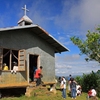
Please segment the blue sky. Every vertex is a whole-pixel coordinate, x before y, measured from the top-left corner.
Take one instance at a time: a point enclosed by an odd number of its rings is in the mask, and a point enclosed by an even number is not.
[[[98,71],[96,70],[100,69],[100,64],[99,64],[96,62],[86,62],[84,59],[85,56],[80,56],[79,54],[80,52],[78,48],[70,41],[70,37],[75,36],[79,37],[84,40],[88,30],[93,31],[94,31],[96,27],[100,24],[100,0],[0,0],[0,27],[8,27],[17,26],[17,23],[24,14],[24,11],[22,10],[22,6],[23,8],[25,4],[26,6],[29,11],[28,13],[27,11],[27,16],[32,19],[33,23],[33,24],[37,24],[47,31],[50,34],[65,46],[70,50],[69,52],[65,52],[60,54],[56,54],[56,61],[55,59],[56,65],[56,70],[55,68],[56,75],[66,76],[70,74],[75,75],[79,75],[83,73],[88,73],[92,71]]]

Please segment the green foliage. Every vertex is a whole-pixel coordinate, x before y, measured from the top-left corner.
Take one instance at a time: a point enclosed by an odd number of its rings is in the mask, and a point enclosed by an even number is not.
[[[98,87],[97,81],[98,79],[98,75],[96,74],[92,71],[93,72],[87,75],[84,74],[83,77],[82,87],[84,87],[83,91],[88,91],[92,85],[95,89],[96,88]]]
[[[70,38],[71,41],[76,45],[77,45],[80,50],[80,54],[82,55],[83,54],[87,55],[87,58],[85,59],[86,61],[93,60],[100,62],[100,35],[99,31],[97,32],[91,32],[89,30],[86,36],[86,40],[84,41],[83,41],[78,37],[74,36]],[[99,27],[98,30],[100,30]]]
[[[100,27],[98,28],[97,28],[95,32],[90,32],[89,30],[86,36],[86,40],[82,40],[78,37],[74,36],[69,39],[80,49],[80,53],[81,55],[84,54],[88,57],[84,59],[87,61],[91,61],[92,60],[96,61],[100,63]],[[83,77],[80,79],[78,76],[76,79],[81,86],[83,87],[83,91],[87,92],[90,88],[92,85],[95,89],[96,88],[99,98],[100,96],[100,72],[99,70],[96,74],[92,71],[93,72],[87,75],[83,74]]]
[[[75,79],[78,83],[79,84],[82,86],[82,90],[85,92],[89,92],[87,91],[90,90],[91,85],[92,86],[96,89],[98,97],[100,97],[100,74],[97,73],[99,72],[95,73],[93,71],[89,74],[83,74],[83,76],[81,77],[76,77],[76,79]]]
[[[100,96],[100,77],[97,81],[98,85],[97,91],[98,95],[99,98]]]
[[[81,76],[77,76],[75,79],[78,84],[81,85],[82,85],[82,77]]]
[[[98,93],[98,97],[100,97],[100,70],[98,71],[97,72],[98,78],[97,82],[98,86],[97,89]]]

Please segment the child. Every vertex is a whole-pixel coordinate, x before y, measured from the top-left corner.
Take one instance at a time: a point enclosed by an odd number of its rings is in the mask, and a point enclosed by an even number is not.
[[[82,92],[82,89],[80,85],[76,85],[76,92],[77,90],[76,96],[80,96]]]

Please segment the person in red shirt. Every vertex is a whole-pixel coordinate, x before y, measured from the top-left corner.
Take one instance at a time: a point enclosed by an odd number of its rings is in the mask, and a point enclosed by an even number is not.
[[[95,97],[97,93],[95,89],[92,87],[91,88],[88,92],[88,98]]]
[[[42,73],[42,68],[44,67],[40,66],[40,68],[36,69],[34,77],[36,80],[36,86],[39,86],[41,83],[41,77],[43,76]]]

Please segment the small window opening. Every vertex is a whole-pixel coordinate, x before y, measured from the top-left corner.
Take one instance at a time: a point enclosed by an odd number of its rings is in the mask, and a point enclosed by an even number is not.
[[[4,65],[8,66],[8,70],[12,70],[13,68],[13,62],[19,63],[18,62],[18,50],[4,49],[3,50],[3,68],[2,68],[4,71]]]
[[[4,70],[4,65],[5,63],[7,67],[8,65],[8,70],[10,70],[10,65],[9,61],[10,57],[10,50],[8,49],[3,49],[3,68]]]
[[[25,25],[30,25],[30,23],[26,22],[25,21]]]

